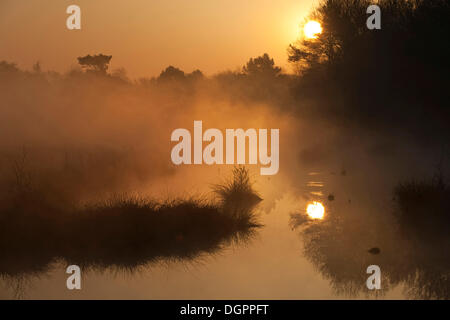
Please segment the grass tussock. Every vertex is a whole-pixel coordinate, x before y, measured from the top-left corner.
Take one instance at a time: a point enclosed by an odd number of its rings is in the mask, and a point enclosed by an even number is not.
[[[243,168],[235,169],[233,178],[224,184],[216,186],[217,202],[199,198],[181,199],[160,202],[133,195],[116,195],[104,201],[79,207],[63,208],[48,202],[35,190],[23,191],[3,202],[0,212],[0,275],[7,277],[33,273],[38,274],[48,269],[52,263],[60,260],[88,268],[116,268],[131,270],[149,263],[164,260],[193,259],[201,255],[215,253],[228,244],[249,239],[259,226],[253,209],[260,200],[251,186],[247,170]]]
[[[221,184],[217,184],[213,186],[213,190],[218,197],[218,202],[222,211],[228,215],[230,215],[242,223],[249,223],[252,225],[257,226],[257,224],[254,220],[251,209],[262,200],[258,194],[254,191],[248,171],[245,167],[236,167],[233,171],[233,178]]]

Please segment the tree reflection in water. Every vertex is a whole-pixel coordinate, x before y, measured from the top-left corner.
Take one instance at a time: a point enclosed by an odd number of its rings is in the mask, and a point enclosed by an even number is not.
[[[311,220],[304,214],[293,214],[291,218],[292,226],[299,229],[304,242],[304,253],[306,257],[329,283],[336,294],[351,297],[363,295],[367,297],[383,296],[395,286],[402,285],[406,297],[414,299],[450,299],[450,291],[449,208],[448,201],[450,194],[449,189],[442,179],[426,182],[407,182],[398,185],[394,192],[394,207],[388,214],[366,215],[350,210],[349,206],[339,205],[327,209],[329,213],[323,220]],[[381,269],[381,290],[369,290],[366,286],[366,280],[370,275],[365,272],[369,265],[378,265]],[[380,248],[379,254],[371,254],[370,249],[375,247]]]

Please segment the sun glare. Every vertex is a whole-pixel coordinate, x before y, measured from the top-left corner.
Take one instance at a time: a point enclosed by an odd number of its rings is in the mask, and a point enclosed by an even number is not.
[[[308,215],[313,219],[323,219],[325,210],[324,206],[319,202],[313,202],[309,204],[308,205],[306,210]]]
[[[312,20],[312,21],[307,22],[304,27],[304,33],[306,38],[311,39],[316,39],[321,32],[322,32],[322,28],[320,23]]]

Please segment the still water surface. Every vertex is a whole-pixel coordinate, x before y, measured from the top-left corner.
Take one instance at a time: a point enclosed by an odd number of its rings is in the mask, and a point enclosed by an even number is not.
[[[382,178],[376,170],[368,171],[362,168],[332,170],[314,167],[296,173],[296,183],[290,183],[286,176],[272,177],[255,176],[255,187],[264,199],[257,210],[260,222],[264,225],[248,242],[233,244],[216,254],[204,256],[189,262],[162,262],[151,264],[135,272],[127,272],[111,270],[89,271],[83,274],[81,290],[69,291],[66,287],[65,265],[55,264],[50,272],[20,280],[4,280],[0,292],[0,298],[63,299],[79,298],[98,299],[122,298],[127,299],[303,299],[384,298],[401,299],[405,297],[402,283],[395,284],[375,295],[365,289],[366,272],[364,264],[354,264],[347,254],[353,255],[362,261],[380,264],[383,273],[383,255],[388,249],[379,242],[381,229],[365,230],[371,223],[361,224],[357,221],[370,220],[371,216],[387,215],[390,209],[391,187],[404,172],[396,169],[397,177]],[[304,233],[312,223],[312,228],[319,228],[315,233],[319,238],[322,231],[329,233],[319,243],[323,246],[335,246],[341,242],[342,257],[334,256],[331,261],[325,261],[330,257],[314,257],[310,247],[305,250],[306,241],[312,242]],[[324,205],[325,211],[324,219],[309,221],[304,225],[295,222],[293,217],[304,214],[307,206],[312,201],[317,201]],[[203,174],[196,171],[186,170],[173,179],[188,181],[195,175],[200,183],[192,183],[191,191],[204,192],[208,189],[197,185],[208,185],[212,169]],[[327,220],[333,229],[345,228],[346,232],[355,233],[351,238],[359,241],[344,243],[350,239],[320,229]],[[382,246],[379,260],[366,251],[375,246]],[[355,225],[338,225],[344,216],[351,217]],[[312,248],[313,252],[327,255],[327,250]],[[346,290],[346,282],[359,288]],[[382,244],[389,245],[389,238]],[[150,194],[158,191],[150,188]],[[336,238],[326,239],[333,234]],[[169,181],[166,186],[175,184]],[[168,192],[169,186],[161,195]],[[392,181],[390,187],[386,180]],[[219,169],[215,174],[221,174]],[[175,193],[179,190],[169,190]],[[330,265],[324,268],[324,263]]]

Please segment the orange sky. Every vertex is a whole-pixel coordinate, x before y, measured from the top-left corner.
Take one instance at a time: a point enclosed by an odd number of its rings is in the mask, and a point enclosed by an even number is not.
[[[0,0],[0,59],[18,63],[20,67],[30,69],[33,63],[39,60],[44,70],[66,71],[76,63],[76,57],[82,55],[100,53],[113,55],[111,68],[124,67],[132,78],[158,75],[162,69],[170,65],[179,67],[188,72],[198,68],[207,74],[240,67],[250,58],[268,52],[279,66],[288,67],[286,51],[288,44],[294,41],[300,32],[299,25],[317,1],[309,0],[113,0]],[[72,4],[80,5],[82,12],[82,30],[70,31],[66,29],[66,7]]]

